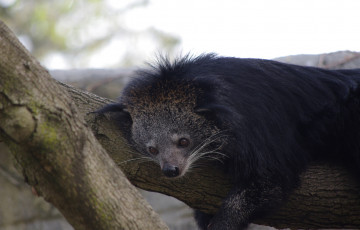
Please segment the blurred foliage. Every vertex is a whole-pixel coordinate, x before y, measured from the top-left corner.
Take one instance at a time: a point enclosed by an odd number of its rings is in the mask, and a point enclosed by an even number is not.
[[[0,0],[0,19],[4,21],[17,35],[24,44],[40,62],[45,63],[55,55],[64,63],[63,65],[69,68],[81,68],[90,67],[94,62],[93,57],[102,52],[102,50],[109,49],[109,45],[116,40],[120,40],[121,46],[118,51],[118,55],[113,57],[113,61],[102,67],[126,66],[133,65],[143,54],[139,45],[139,37],[149,40],[155,51],[159,50],[163,52],[172,53],[174,49],[179,42],[177,38],[152,28],[147,28],[142,31],[138,31],[127,28],[124,22],[124,18],[126,14],[138,8],[145,7],[149,4],[149,0],[123,0],[119,1],[113,0],[65,0],[61,1],[53,0]]]

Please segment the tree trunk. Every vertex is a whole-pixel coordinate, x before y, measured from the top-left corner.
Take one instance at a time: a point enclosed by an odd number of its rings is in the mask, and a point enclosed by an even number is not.
[[[215,168],[204,168],[193,171],[184,178],[172,180],[166,179],[161,173],[157,165],[150,162],[141,163],[135,160],[138,156],[136,152],[127,145],[116,126],[111,122],[110,115],[98,115],[88,113],[103,106],[111,101],[66,85],[58,83],[69,92],[80,113],[85,119],[97,138],[118,166],[120,166],[128,178],[134,185],[147,190],[160,192],[175,197],[193,207],[209,213],[214,213],[229,190],[231,185],[225,175]],[[281,228],[360,228],[360,187],[345,169],[324,164],[312,165],[302,177],[302,185],[291,195],[289,200],[285,205],[275,212],[256,222],[263,224]],[[7,110],[8,102],[2,102],[9,99],[4,97],[4,87],[1,78],[0,85],[0,116]],[[96,179],[103,178],[103,183],[107,179],[115,176],[110,171],[108,175],[96,175]],[[67,126],[69,122],[57,121],[56,126]],[[41,148],[34,146],[31,150],[35,155]],[[23,106],[22,100],[28,98],[24,96],[16,103]],[[75,135],[70,138],[78,141],[79,136]],[[71,161],[74,166],[82,166],[77,162]],[[13,67],[8,70],[8,74],[17,69]],[[0,70],[1,77],[7,72]],[[45,99],[40,99],[36,103],[40,103]],[[83,175],[74,175],[75,179]],[[91,175],[98,172],[87,172]],[[32,73],[24,73],[25,77]],[[26,136],[26,132],[22,132],[22,136]],[[64,182],[64,187],[70,186]],[[60,100],[55,97],[51,100]],[[33,62],[31,69],[35,68]],[[54,181],[62,179],[57,177]],[[34,111],[29,107],[28,111]],[[21,133],[17,127],[17,133]],[[14,63],[25,63],[19,61]],[[112,168],[111,164],[107,167]]]
[[[165,225],[132,185],[103,149],[87,126],[84,120],[66,91],[55,82],[44,68],[28,53],[4,24],[0,21],[0,133],[5,142],[9,146],[22,170],[24,177],[37,193],[56,206],[76,229],[168,229]]]

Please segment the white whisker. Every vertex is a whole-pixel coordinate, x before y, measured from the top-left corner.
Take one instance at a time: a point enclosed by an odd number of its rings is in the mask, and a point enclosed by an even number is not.
[[[189,170],[198,166],[198,164],[195,165],[194,163],[199,160],[199,159],[204,158],[212,160],[216,160],[222,163],[224,161],[220,158],[224,158],[227,157],[226,154],[219,152],[223,146],[224,143],[222,143],[217,147],[211,150],[203,151],[202,153],[202,149],[203,150],[211,144],[223,138],[229,136],[224,134],[225,131],[219,131],[206,139],[193,149],[189,156],[187,160],[188,164],[188,169],[186,170]]]
[[[207,138],[196,147],[194,148],[193,152],[195,152],[207,145],[211,143],[220,138],[228,136],[226,135],[219,135],[221,134],[225,132],[226,131],[220,131]]]

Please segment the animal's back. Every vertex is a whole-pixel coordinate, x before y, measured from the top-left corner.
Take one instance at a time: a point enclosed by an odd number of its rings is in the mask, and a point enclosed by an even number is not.
[[[242,166],[235,165],[236,171],[241,176],[251,177],[251,173],[263,174],[270,170],[280,170],[279,174],[296,175],[305,168],[309,160],[321,157],[337,156],[337,158],[351,154],[358,165],[360,139],[359,134],[360,127],[358,102],[360,93],[359,87],[360,79],[360,70],[328,70],[317,68],[292,65],[266,60],[255,59],[219,58],[214,57],[202,70],[201,74],[189,74],[205,82],[210,82],[214,86],[209,92],[208,100],[215,104],[219,104],[229,111],[224,113],[220,119],[227,123],[238,141],[235,147],[238,151],[231,150],[232,157],[238,160],[234,164],[242,163]],[[256,161],[248,152],[256,151],[259,155]],[[250,169],[243,165],[251,165]]]

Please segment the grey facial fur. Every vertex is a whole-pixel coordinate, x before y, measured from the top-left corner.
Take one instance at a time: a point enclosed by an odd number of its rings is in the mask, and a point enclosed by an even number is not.
[[[215,142],[219,142],[220,138],[217,140],[210,138],[213,134],[218,132],[218,128],[204,118],[194,113],[183,113],[170,109],[166,109],[162,111],[157,110],[157,114],[148,113],[133,117],[132,132],[132,138],[136,144],[137,150],[144,154],[152,157],[160,166],[163,170],[165,164],[169,164],[178,167],[179,171],[179,176],[183,176],[191,167],[196,161],[211,153],[211,151],[219,151],[219,147],[209,147]],[[186,147],[179,146],[179,141],[184,138],[190,142]],[[155,148],[158,152],[156,155],[149,153],[149,147]],[[193,127],[200,125],[204,128]]]

